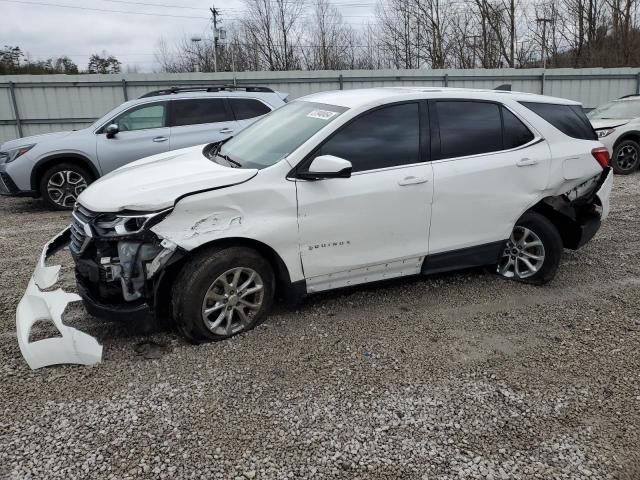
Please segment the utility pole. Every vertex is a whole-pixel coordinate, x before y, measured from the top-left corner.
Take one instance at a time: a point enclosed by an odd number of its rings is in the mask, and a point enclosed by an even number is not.
[[[542,42],[541,49],[542,55],[543,69],[547,68],[546,67],[546,27],[547,23],[552,23],[554,19],[544,18],[536,18],[536,22],[539,24],[542,23]]]
[[[478,44],[478,40],[482,40],[480,35],[468,35],[467,38],[472,40],[471,48],[472,52],[472,63],[471,68],[477,68],[477,63]]]
[[[214,72],[217,72],[217,57],[218,41],[218,37],[217,18],[220,12],[215,8],[215,4],[210,10],[213,18],[213,26],[214,48]]]

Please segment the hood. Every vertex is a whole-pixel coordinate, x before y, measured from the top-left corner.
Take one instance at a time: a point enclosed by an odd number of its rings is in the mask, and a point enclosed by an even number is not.
[[[89,210],[96,212],[117,212],[125,210],[140,211],[155,211],[173,206],[176,199],[189,193],[228,186],[249,180],[257,174],[257,169],[246,169],[226,167],[211,161],[202,154],[203,145],[152,156],[136,161],[118,169],[99,179],[88,187],[78,198],[78,202]]]
[[[49,141],[65,137],[73,133],[73,131],[64,131],[62,132],[57,132],[31,136],[10,140],[1,145],[0,148],[3,151],[9,150],[27,145],[36,144],[40,144]]]
[[[594,129],[613,128],[627,123],[632,119],[606,119],[594,118],[589,120],[590,121]]]

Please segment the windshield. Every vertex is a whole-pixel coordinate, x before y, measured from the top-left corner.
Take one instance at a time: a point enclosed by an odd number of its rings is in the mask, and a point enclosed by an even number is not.
[[[219,149],[213,151],[212,160],[218,161],[216,157],[220,157],[236,167],[253,168],[261,169],[273,165],[291,153],[317,132],[340,116],[348,108],[331,105],[302,101],[296,101],[275,110],[249,126],[237,135],[221,145]]]
[[[625,100],[621,101],[614,101],[601,106],[588,113],[588,117],[591,119],[625,119],[634,118],[640,116],[640,100]]]

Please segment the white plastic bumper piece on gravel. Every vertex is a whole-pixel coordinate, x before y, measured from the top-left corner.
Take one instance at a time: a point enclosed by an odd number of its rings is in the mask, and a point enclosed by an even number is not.
[[[18,305],[16,313],[16,324],[18,341],[21,352],[31,369],[58,364],[76,364],[91,365],[101,362],[102,347],[95,338],[74,328],[65,326],[62,321],[62,315],[67,305],[71,302],[81,300],[77,294],[65,292],[61,289],[50,291],[41,291],[51,288],[57,281],[61,265],[45,266],[46,259],[68,244],[70,232],[69,227],[48,242],[45,246],[23,297]],[[29,337],[32,326],[38,321],[48,321],[54,324],[61,336],[30,342]]]

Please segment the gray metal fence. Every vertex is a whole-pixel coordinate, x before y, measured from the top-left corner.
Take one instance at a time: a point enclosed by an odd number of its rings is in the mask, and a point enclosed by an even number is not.
[[[540,69],[448,70],[389,70],[315,71],[161,74],[4,76],[0,78],[0,143],[12,138],[56,131],[83,128],[110,109],[126,100],[138,97],[151,90],[175,85],[186,86],[226,84],[267,86],[288,93],[292,99],[317,91],[385,86],[433,86],[479,88],[492,88],[505,83],[511,84],[513,90],[557,96],[580,101],[588,109],[623,95],[640,93],[640,68],[621,68],[609,69],[595,68],[591,69],[562,69],[544,70]]]

